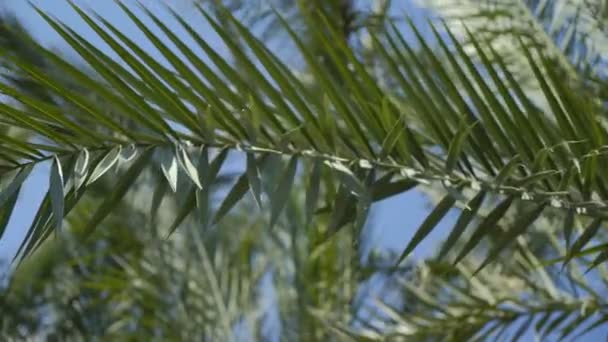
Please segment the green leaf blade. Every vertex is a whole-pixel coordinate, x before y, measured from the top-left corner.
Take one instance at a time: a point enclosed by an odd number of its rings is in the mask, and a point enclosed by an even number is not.
[[[486,195],[486,191],[481,191],[468,203],[466,208],[463,208],[461,214],[457,220],[448,237],[442,247],[438,255],[437,260],[442,260],[448,253],[465,231],[469,224],[475,217],[484,200]]]
[[[261,190],[261,183],[260,176],[256,159],[254,154],[250,153],[247,153],[246,162],[246,173],[248,180],[250,189],[257,204],[258,208],[262,209]]]
[[[52,163],[49,184],[49,190],[51,198],[51,204],[53,215],[55,222],[55,229],[60,232],[62,225],[65,207],[64,198],[64,181],[62,167],[60,161],[57,157],[54,157]]]
[[[508,197],[495,207],[480,223],[458,255],[453,262],[454,265],[458,263],[476,247],[483,237],[487,235],[491,229],[493,229],[498,222],[506,213],[511,206],[515,198],[512,196]]]
[[[290,193],[295,180],[295,177],[298,161],[297,157],[293,156],[289,161],[287,166],[283,172],[280,181],[277,186],[272,196],[272,206],[271,213],[270,228],[274,227],[283,209],[288,201],[288,197]]]
[[[454,205],[457,200],[452,195],[448,194],[441,200],[420,226],[406,247],[397,260],[397,265],[401,263],[418,245],[437,225]]]

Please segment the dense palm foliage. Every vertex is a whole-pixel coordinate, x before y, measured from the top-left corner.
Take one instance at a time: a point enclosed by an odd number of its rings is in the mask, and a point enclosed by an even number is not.
[[[145,7],[117,5],[163,57],[162,62],[103,17],[66,2],[121,60],[115,60],[76,31],[40,10],[39,14],[86,63],[86,68],[33,40],[23,32],[12,30],[3,44],[0,115],[0,237],[5,230],[23,188],[34,168],[49,167],[49,187],[13,263],[15,268],[1,302],[3,314],[0,330],[8,338],[40,336],[79,340],[92,338],[186,340],[196,336],[206,340],[274,339],[299,340],[402,338],[408,340],[518,339],[535,333],[557,339],[584,334],[608,322],[606,230],[608,191],[606,175],[606,104],[605,1],[512,0],[500,2],[437,0],[417,4],[434,11],[428,23],[391,13],[391,1],[374,1],[374,8],[362,8],[354,1],[271,2],[277,9],[253,13],[239,0],[196,5],[195,21],[167,8],[176,25],[171,26]],[[435,205],[415,231],[396,256],[381,250],[364,253],[368,215],[374,203],[408,191],[426,191]],[[411,253],[453,212],[452,228],[438,251],[425,261],[410,262]],[[205,20],[229,52],[221,55],[196,26]],[[275,50],[268,40],[276,39],[297,49],[297,58]]]

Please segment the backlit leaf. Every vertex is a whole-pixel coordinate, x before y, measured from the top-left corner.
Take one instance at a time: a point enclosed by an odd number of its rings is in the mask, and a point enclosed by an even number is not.
[[[53,217],[55,221],[55,228],[57,231],[61,230],[63,220],[64,212],[64,185],[63,172],[61,164],[58,158],[54,157],[52,162],[50,178],[49,183],[49,190],[51,198],[51,205],[53,213]]]
[[[167,148],[168,149],[164,149],[161,158],[161,169],[173,192],[177,192],[178,170],[178,166],[177,159],[175,155],[171,149]]]
[[[91,174],[87,182],[87,186],[91,184],[104,175],[107,171],[111,169],[117,161],[120,155],[122,149],[120,145],[118,145],[108,151],[104,157],[95,168]]]

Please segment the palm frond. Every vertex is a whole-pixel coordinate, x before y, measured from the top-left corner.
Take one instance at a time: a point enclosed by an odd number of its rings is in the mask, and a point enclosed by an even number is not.
[[[506,243],[523,233],[548,206],[561,213],[574,212],[583,222],[596,220],[600,229],[606,217],[606,178],[600,171],[605,161],[603,108],[584,83],[563,82],[564,70],[544,48],[529,44],[528,36],[520,35],[516,46],[534,76],[547,107],[541,109],[519,84],[499,51],[482,38],[469,37],[481,60],[473,60],[449,28],[442,35],[433,23],[429,24],[434,37],[426,37],[413,23],[406,28],[391,25],[387,33],[370,33],[384,61],[392,68],[396,88],[383,87],[359,57],[353,53],[332,26],[311,32],[322,44],[327,60],[319,61],[285,20],[280,20],[304,59],[314,82],[314,90],[297,78],[286,64],[227,11],[221,12],[240,34],[239,41],[202,7],[196,8],[231,51],[239,69],[223,59],[188,22],[171,12],[206,56],[201,58],[149,10],[141,9],[163,34],[148,28],[131,8],[119,2],[120,8],[169,63],[158,62],[103,18],[69,2],[73,9],[122,60],[116,62],[70,28],[40,10],[40,14],[96,73],[92,77],[52,51],[39,45],[35,48],[79,86],[76,90],[45,74],[39,66],[3,53],[10,62],[53,94],[65,107],[34,97],[3,81],[1,90],[11,101],[0,104],[1,119],[32,134],[28,141],[1,137],[0,160],[3,169],[1,197],[4,211],[12,206],[12,200],[32,167],[55,160],[51,186],[21,249],[20,259],[29,255],[58,228],[63,215],[67,215],[95,182],[116,164],[125,170],[118,175],[114,191],[94,212],[82,236],[90,234],[118,204],[143,170],[159,163],[171,189],[188,195],[171,231],[196,208],[197,193],[218,176],[217,170],[207,173],[206,152],[234,150],[250,156],[251,164],[217,208],[208,222],[217,223],[251,190],[262,206],[270,202],[273,222],[279,218],[299,169],[315,162],[334,186],[321,193],[334,216],[327,225],[325,238],[332,236],[348,223],[363,224],[371,201],[414,188],[414,184],[440,184],[445,189],[445,200],[435,209],[402,255],[403,260],[436,226],[443,213],[458,202],[470,202],[463,190],[496,195],[485,204],[493,209],[481,223],[465,217],[456,224],[459,232],[476,223],[475,243],[492,234],[494,225],[504,217],[510,203],[531,202],[536,208],[529,218],[518,221]],[[266,159],[290,159],[275,189],[263,189],[259,178]],[[320,11],[307,18],[321,24],[328,20]],[[438,41],[441,54],[431,48],[430,39]],[[474,242],[461,251],[463,256],[472,250]],[[417,49],[424,51],[427,60],[421,61]],[[84,155],[88,155],[90,163],[77,162]],[[312,203],[307,215],[315,216]],[[495,260],[500,251],[489,254]],[[198,204],[205,203],[199,192]],[[224,164],[220,157],[216,170]]]
[[[569,77],[581,77],[595,82],[606,77],[604,69],[606,60],[606,28],[602,23],[605,18],[605,2],[601,0],[595,1],[562,0],[554,1],[532,0],[512,0],[497,2],[482,2],[466,0],[432,0],[422,4],[434,10],[449,23],[450,27],[461,35],[466,35],[466,29],[472,30],[477,37],[481,37],[500,52],[518,74],[518,79],[524,84],[529,83],[526,64],[519,53],[512,51],[510,47],[516,41],[518,36],[527,36],[531,43],[541,45],[546,53],[554,58],[568,74]],[[469,52],[475,57],[476,53],[468,41]]]
[[[607,315],[604,297],[606,270],[585,278],[581,271],[589,261],[579,260],[560,271],[561,265],[545,265],[530,249],[525,239],[518,238],[511,258],[500,259],[480,272],[476,277],[472,276],[480,260],[472,256],[455,267],[440,262],[430,261],[419,266],[413,278],[400,278],[398,287],[403,300],[377,301],[376,325],[384,327],[381,336],[397,339],[418,340],[432,340],[439,339],[452,341],[465,340],[481,341],[489,339],[505,339],[516,341],[525,336],[534,336],[540,339],[558,339],[581,338],[606,322]],[[547,233],[551,251],[559,254],[565,252],[554,233]],[[364,337],[372,335],[373,331],[360,331]]]

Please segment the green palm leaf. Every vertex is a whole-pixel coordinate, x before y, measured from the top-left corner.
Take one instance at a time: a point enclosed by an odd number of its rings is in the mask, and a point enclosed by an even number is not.
[[[334,28],[311,30],[329,61],[319,61],[285,19],[278,19],[299,50],[314,81],[314,88],[300,80],[286,63],[225,10],[216,11],[216,17],[199,7],[200,18],[205,18],[233,54],[236,64],[227,63],[177,12],[173,14],[207,56],[198,56],[150,10],[143,11],[159,31],[147,27],[129,7],[119,2],[119,8],[168,61],[167,65],[156,60],[98,14],[90,14],[70,2],[73,9],[121,60],[116,62],[76,32],[38,9],[40,16],[94,69],[94,76],[83,72],[55,53],[36,44],[36,49],[56,67],[64,71],[78,87],[103,98],[101,104],[44,73],[37,64],[12,57],[8,50],[2,52],[13,64],[73,110],[63,112],[53,103],[35,97],[3,82],[3,94],[17,101],[0,104],[0,117],[28,132],[31,138],[23,142],[10,138],[0,148],[0,163],[14,173],[46,160],[76,159],[86,151],[107,153],[95,167],[76,162],[76,172],[64,172],[65,184],[80,183],[79,196],[89,191],[88,185],[103,176],[116,163],[130,165],[133,175],[148,167],[157,167],[152,159],[121,160],[116,152],[129,147],[151,153],[157,150],[170,150],[169,163],[160,163],[172,189],[177,192],[181,173],[199,189],[214,181],[202,179],[187,155],[200,148],[244,151],[251,163],[213,216],[216,224],[251,190],[261,205],[263,187],[252,157],[284,156],[303,165],[325,161],[320,167],[341,168],[327,177],[342,184],[338,192],[323,191],[328,203],[336,202],[332,231],[352,221],[347,214],[353,203],[360,203],[359,223],[364,222],[369,199],[379,200],[412,188],[416,184],[448,184],[448,200],[442,201],[405,251],[407,255],[437,226],[438,218],[467,196],[458,193],[471,190],[508,197],[482,222],[456,260],[462,259],[503,219],[511,202],[555,203],[554,209],[576,211],[580,217],[605,218],[605,176],[595,170],[606,163],[603,145],[606,133],[600,122],[602,107],[589,104],[584,112],[576,109],[593,93],[585,91],[585,84],[574,78],[570,85],[560,81],[564,72],[546,51],[522,38],[517,48],[532,72],[547,107],[542,108],[520,88],[501,56],[484,38],[469,37],[480,58],[480,63],[467,53],[467,48],[448,28],[443,35],[431,22],[430,27],[439,49],[432,49],[430,40],[411,21],[406,31],[392,24],[390,33],[373,35],[382,59],[394,72],[396,89],[384,88],[364,63],[342,42],[334,44],[339,34]],[[47,222],[52,213],[58,227],[62,210],[56,176],[52,178],[51,200],[43,202],[36,222],[28,232],[28,246],[37,246],[48,237]],[[274,224],[298,177],[293,165],[271,196],[273,212],[271,220]],[[196,207],[195,191],[184,197],[187,204],[171,231]],[[120,198],[136,184],[135,179],[120,179],[115,197]],[[91,227],[95,227],[114,207],[109,202],[93,217]],[[328,24],[323,12],[310,14],[305,20]],[[1,192],[0,198],[11,199],[19,182]],[[467,215],[457,224],[456,239],[471,220]],[[238,39],[218,19],[232,23],[243,39]],[[88,135],[73,119],[95,124]],[[379,179],[388,174],[398,175],[396,179],[382,185]],[[68,203],[74,191],[65,188],[63,201]],[[523,235],[530,221],[512,230]],[[309,207],[314,205],[318,190],[312,191]],[[580,173],[566,178],[571,169],[580,167]],[[218,172],[209,172],[206,177],[218,177]],[[169,41],[182,53],[178,56]]]

